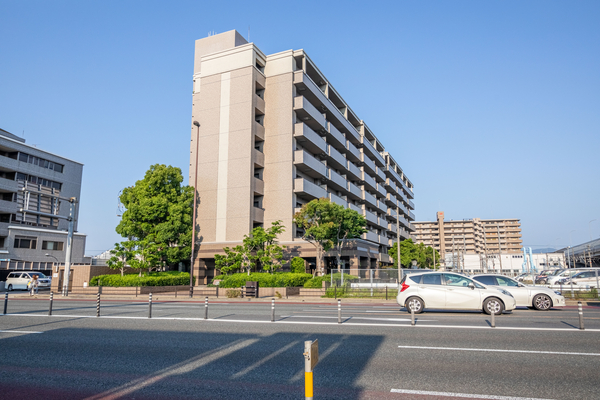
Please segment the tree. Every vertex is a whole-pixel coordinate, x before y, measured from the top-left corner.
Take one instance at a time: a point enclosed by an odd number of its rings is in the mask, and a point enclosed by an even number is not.
[[[290,265],[291,272],[296,273],[305,273],[306,271],[305,261],[303,258],[299,257],[294,257],[291,261],[291,267]]]
[[[336,259],[338,267],[344,268],[341,262],[341,255],[343,248],[348,242],[349,239],[359,238],[363,233],[367,232],[366,227],[367,223],[365,217],[354,210],[342,206],[331,202],[331,219],[334,224],[333,235],[332,240],[334,249],[336,253]]]
[[[133,250],[134,244],[129,241],[124,241],[120,243],[115,243],[115,248],[109,252],[113,255],[107,261],[107,266],[112,269],[116,269],[120,270],[122,276],[124,275],[124,271],[130,261],[135,255],[135,251]]]
[[[249,275],[252,268],[258,267],[266,271],[273,272],[281,267],[281,262],[283,258],[283,250],[285,246],[282,246],[277,243],[277,236],[285,230],[282,221],[275,221],[270,228],[266,229],[259,227],[254,228],[250,234],[244,236],[243,244],[232,248],[224,247],[225,255],[215,255],[215,265],[217,269],[226,274],[231,271],[241,271],[246,270]]]
[[[322,266],[323,262],[323,256],[324,252],[329,251],[333,246],[332,235],[334,224],[331,220],[330,206],[331,204],[329,200],[325,198],[319,198],[303,205],[300,210],[294,216],[293,220],[297,227],[303,229],[303,233],[302,238],[310,243],[315,247],[317,253],[316,262],[316,269],[315,274],[319,274],[324,275]]]
[[[188,261],[191,255],[191,244],[194,191],[192,187],[182,186],[183,178],[180,168],[157,164],[151,166],[142,180],[137,181],[134,186],[123,189],[120,200],[126,209],[116,230],[121,236],[129,238],[135,245],[137,257],[146,261],[136,261],[136,265],[148,265],[148,269],[158,266],[174,266],[182,262]],[[154,250],[155,254],[151,255],[147,252]]]
[[[439,264],[439,259],[440,261],[439,253],[431,247],[426,246],[422,243],[415,244],[412,239],[408,239],[400,242],[401,255],[400,253],[402,267],[406,268],[410,268],[412,264],[412,260],[416,260],[420,268],[431,268],[433,265],[433,251],[435,251],[436,263],[435,269]],[[394,260],[394,267],[398,269],[397,260],[397,242],[395,242],[388,252],[389,256]]]
[[[263,269],[272,273],[281,267],[281,261],[283,258],[283,250],[284,246],[280,246],[277,242],[277,238],[279,234],[285,231],[285,227],[282,225],[282,221],[279,220],[272,223],[271,227],[265,230],[263,227],[255,227],[249,235],[245,235],[243,242],[246,250],[253,265]]]

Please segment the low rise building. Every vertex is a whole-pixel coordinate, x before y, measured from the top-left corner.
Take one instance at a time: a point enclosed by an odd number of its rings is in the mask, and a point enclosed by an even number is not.
[[[69,203],[59,198],[80,198],[83,164],[68,159],[27,144],[25,140],[0,128],[0,272],[3,276],[14,270],[36,270],[49,273],[53,265],[65,262],[68,222],[65,218],[69,216]],[[71,263],[83,263],[85,247],[86,235],[75,232],[73,240]],[[75,208],[74,230],[77,231],[78,209]]]

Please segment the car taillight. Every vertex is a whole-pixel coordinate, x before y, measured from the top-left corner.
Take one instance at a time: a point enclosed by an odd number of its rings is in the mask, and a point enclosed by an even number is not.
[[[409,285],[405,284],[407,283],[402,282],[402,287],[400,291],[401,292],[402,292],[409,288]]]

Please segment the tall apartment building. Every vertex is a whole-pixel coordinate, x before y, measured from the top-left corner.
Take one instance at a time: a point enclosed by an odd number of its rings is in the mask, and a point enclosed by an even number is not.
[[[41,212],[64,217],[69,217],[69,204],[57,201],[57,196],[65,198],[80,197],[83,164],[56,155],[26,144],[24,139],[0,129],[0,272],[3,276],[9,270],[28,270],[51,271],[53,263],[65,261],[68,221],[51,216],[41,216],[27,211]],[[75,232],[73,240],[72,255],[72,263],[83,263],[86,236]],[[77,230],[77,218],[78,210],[76,209],[74,229]]]
[[[437,221],[414,222],[415,230],[414,235],[417,243],[423,243],[434,248],[440,252],[440,256],[444,259],[446,253],[486,254],[491,255],[502,253],[507,254],[521,254],[522,243],[520,223],[519,219],[482,219],[476,218],[465,220],[457,220],[444,221],[444,212],[437,212]]]
[[[342,255],[353,268],[369,268],[390,261],[387,251],[397,236],[396,221],[398,216],[401,238],[408,238],[413,230],[413,185],[396,162],[369,128],[352,110],[303,50],[290,50],[266,56],[252,43],[248,43],[236,30],[196,40],[190,166],[190,182],[199,190],[198,223],[201,244],[195,267],[203,278],[214,269],[214,255],[222,252],[222,247],[236,245],[256,226],[269,227],[273,221],[281,220],[286,229],[279,241],[295,254],[309,259],[315,256],[314,247],[302,240],[292,221],[293,215],[304,204],[313,199],[325,198],[366,215],[369,231],[353,243]]]

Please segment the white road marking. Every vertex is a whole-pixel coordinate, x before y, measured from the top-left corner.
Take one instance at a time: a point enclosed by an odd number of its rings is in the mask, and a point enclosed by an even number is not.
[[[549,399],[534,398],[528,397],[527,398],[521,397],[499,396],[492,395],[472,394],[459,393],[441,392],[427,391],[411,390],[395,389],[391,389],[391,393],[411,394],[422,395],[442,396],[447,397],[454,397],[469,398],[480,399],[503,400],[551,400]]]
[[[32,331],[25,331],[7,330],[0,330],[0,333],[13,333],[30,334],[40,334],[44,332]]]
[[[495,352],[518,353],[545,354],[562,355],[581,355],[596,356],[600,356],[600,353],[590,353],[568,352],[559,352],[543,351],[521,350],[499,349],[489,349],[467,348],[460,348],[438,347],[416,346],[398,346],[399,348],[412,349],[442,350],[459,351],[466,351],[489,352]]]
[[[269,320],[259,321],[255,320],[215,319],[192,318],[174,317],[154,317],[150,319],[146,317],[122,316],[102,316],[98,317],[90,315],[63,315],[53,314],[51,317],[46,314],[1,314],[0,317],[7,316],[42,317],[84,318],[101,319],[127,319],[150,320],[171,320],[194,321],[217,322],[252,323],[283,324],[328,325],[338,325],[337,322],[320,322],[300,321],[276,320],[274,323]],[[387,324],[375,323],[358,323],[344,322],[343,325],[348,325],[356,327],[393,327],[414,329],[419,328],[463,329],[494,330],[544,331],[581,332],[600,332],[600,329],[589,329],[581,330],[573,328],[510,327],[501,327],[491,328],[487,326],[449,325],[420,325],[412,326],[409,324],[398,324],[391,323]],[[313,315],[308,318],[315,318]]]

